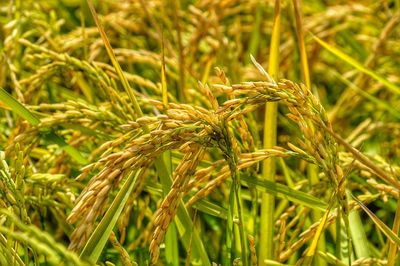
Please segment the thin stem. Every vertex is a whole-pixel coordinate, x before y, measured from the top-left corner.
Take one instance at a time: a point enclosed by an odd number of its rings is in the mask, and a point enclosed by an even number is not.
[[[230,166],[232,175],[233,183],[232,183],[235,199],[236,200],[235,204],[236,208],[234,208],[235,212],[238,217],[238,226],[240,238],[241,253],[242,261],[243,265],[248,265],[247,253],[246,236],[244,228],[244,221],[243,216],[241,199],[240,192],[240,178],[237,170],[236,161],[234,158],[231,158]]]
[[[260,227],[261,232],[260,235],[260,243],[259,247],[260,251],[259,265],[263,265],[265,260],[269,259],[273,259],[273,238],[274,220],[273,222],[275,203],[274,196],[264,193],[262,197]],[[269,73],[275,81],[278,75],[279,59],[280,26],[280,21],[281,17],[280,13],[280,0],[275,0],[275,6],[273,28],[270,51],[269,66]],[[264,148],[267,149],[276,145],[277,125],[277,103],[273,102],[268,102],[265,109],[264,132]],[[262,172],[263,179],[270,181],[274,181],[275,177],[275,161],[271,158],[264,160]]]
[[[185,87],[185,60],[183,46],[182,41],[180,21],[180,5],[179,0],[175,0],[173,1],[174,13],[174,25],[176,29],[177,33],[178,52],[179,66],[179,80],[178,99],[182,102],[186,102],[184,101],[188,99],[187,98]]]

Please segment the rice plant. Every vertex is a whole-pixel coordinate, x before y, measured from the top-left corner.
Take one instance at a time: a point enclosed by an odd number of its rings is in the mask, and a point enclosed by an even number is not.
[[[399,200],[400,126],[400,78],[398,73],[400,58],[400,3],[396,1],[251,1],[229,0],[169,1],[145,0],[133,1],[16,0],[0,2],[0,265],[323,265],[398,265],[400,215]]]

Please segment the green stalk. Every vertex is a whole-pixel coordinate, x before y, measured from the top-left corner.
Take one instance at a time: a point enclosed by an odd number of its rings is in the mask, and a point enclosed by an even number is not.
[[[178,240],[177,234],[177,230],[175,222],[172,222],[169,226],[166,233],[165,238],[165,249],[166,265],[170,266],[171,265],[178,266],[179,264]],[[161,173],[160,176],[161,180],[165,180],[171,176],[172,170],[171,159],[171,155],[170,150],[161,155],[163,158],[159,161],[170,162],[169,164],[166,164],[166,169],[165,176],[161,177]],[[163,192],[164,198],[168,194],[170,187],[167,183],[163,183]]]
[[[223,263],[224,266],[228,266],[232,265],[232,256],[233,228],[233,223],[234,211],[232,206],[234,206],[235,202],[234,191],[234,187],[232,183],[230,190],[229,198],[228,215],[227,220],[226,241],[226,245],[227,253]]]
[[[242,265],[246,266],[250,264],[248,264],[247,240],[244,227],[244,222],[242,208],[240,189],[240,178],[237,169],[237,161],[236,156],[233,151],[230,151],[229,158],[228,162],[232,176],[232,181],[231,185],[228,210],[227,229],[227,246],[229,259],[224,263],[227,265],[231,265],[232,263],[231,259],[232,239],[231,235],[234,234],[235,248],[235,254],[237,255],[241,254]],[[236,216],[238,220],[238,224],[235,228],[233,221]]]
[[[388,254],[387,259],[388,257],[387,266],[389,266],[400,265],[399,260],[398,252],[398,248],[396,244],[389,240],[388,242],[389,248]],[[395,217],[393,224],[393,228],[392,230],[397,236],[399,231],[400,225],[400,202],[398,199]],[[394,263],[398,262],[397,263],[397,264]],[[396,259],[397,256],[397,261]]]
[[[241,254],[242,260],[242,264],[245,266],[249,265],[248,260],[247,243],[246,239],[247,240],[244,227],[244,221],[242,207],[241,199],[240,186],[240,179],[237,172],[233,175],[235,175],[234,187],[235,193],[234,193],[236,200],[235,208],[235,212],[238,217],[239,221],[238,229],[240,238]]]
[[[349,222],[350,230],[352,241],[352,245],[354,249],[356,255],[356,259],[365,258],[369,258],[370,254],[368,246],[368,240],[358,211],[356,210],[351,210],[349,213],[349,218],[348,216]],[[350,200],[351,197],[351,192],[347,188],[346,193],[347,191],[347,196]]]
[[[81,29],[83,41],[83,56],[86,61],[88,59],[87,38],[85,22],[84,9],[84,1],[81,2],[80,11]]]
[[[178,242],[177,231],[176,227],[175,222],[172,222],[168,228],[165,237],[165,251],[166,261],[167,265],[179,266],[179,261]],[[165,109],[168,104],[168,90],[166,76],[165,60],[164,47],[164,36],[162,33],[161,46],[161,72],[162,98]],[[171,152],[167,151],[162,154],[162,159],[166,166],[166,177],[163,178],[166,179],[170,176],[172,176],[172,167]],[[168,186],[164,186],[163,189],[164,198],[168,194],[169,190]]]
[[[253,55],[257,58],[257,52],[259,48],[261,31],[260,27],[261,27],[262,20],[264,8],[265,5],[264,5],[262,1],[258,2],[256,7],[256,11],[253,29],[249,45],[248,52],[249,55]]]
[[[237,160],[233,151],[230,155],[230,160],[229,164],[232,175],[231,194],[232,195],[230,204],[229,209],[233,209],[232,216],[227,219],[233,221],[235,215],[238,219],[238,225],[235,232],[235,241],[240,247],[242,263],[245,266],[249,265],[247,255],[248,254],[247,249],[247,240],[244,227],[244,222],[242,208],[240,188],[240,178],[237,169]]]
[[[273,222],[275,203],[274,196],[264,193],[262,196],[260,226],[261,233],[260,234],[259,257],[258,264],[263,266],[266,259],[273,259],[273,238],[274,220]],[[270,50],[269,67],[268,71],[272,78],[276,80],[278,75],[279,57],[280,27],[280,17],[281,19],[280,10],[280,0],[275,0],[275,6],[273,27]],[[276,145],[277,123],[277,103],[273,102],[266,103],[265,111],[264,130],[263,146],[267,149]],[[264,180],[274,181],[275,177],[275,163],[272,158],[268,158],[263,162],[262,175]]]
[[[174,25],[176,29],[178,49],[179,72],[179,84],[178,95],[177,95],[180,102],[186,102],[184,101],[188,99],[187,98],[185,87],[185,64],[184,49],[182,41],[182,37],[181,30],[179,13],[180,9],[180,1],[176,0],[174,0],[172,4],[172,5],[174,9]]]

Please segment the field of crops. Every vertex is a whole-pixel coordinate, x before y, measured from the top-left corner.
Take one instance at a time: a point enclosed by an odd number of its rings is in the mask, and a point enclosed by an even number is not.
[[[302,265],[325,266],[399,265],[400,187],[400,1],[258,0],[0,0],[0,265],[125,265],[186,265],[225,266]]]

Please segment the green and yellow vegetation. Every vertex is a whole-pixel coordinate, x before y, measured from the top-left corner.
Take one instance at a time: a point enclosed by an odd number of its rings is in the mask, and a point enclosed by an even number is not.
[[[399,265],[400,184],[400,0],[371,1],[229,0],[170,1],[150,0],[9,0],[0,3],[0,265],[254,265],[390,265]]]

